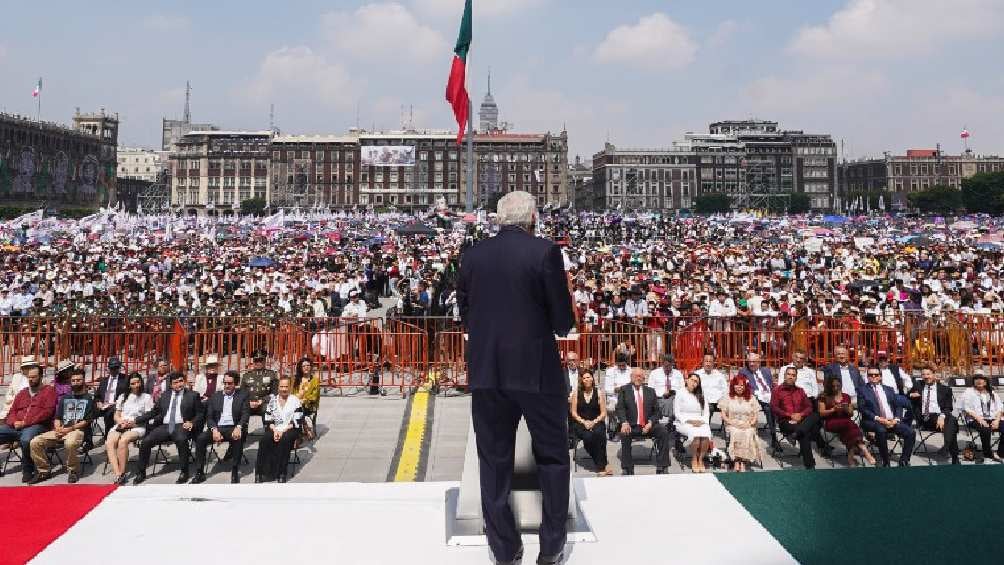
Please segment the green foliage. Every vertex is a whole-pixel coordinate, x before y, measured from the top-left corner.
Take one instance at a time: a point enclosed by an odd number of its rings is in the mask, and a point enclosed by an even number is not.
[[[948,186],[941,185],[937,185],[920,192],[912,193],[907,196],[908,200],[912,206],[917,208],[923,213],[951,214],[963,207],[963,199],[960,191]]]
[[[727,194],[717,193],[712,193],[699,196],[694,199],[694,208],[695,212],[705,214],[723,213],[731,211],[731,199]]]
[[[250,198],[252,199],[243,200],[240,204],[241,213],[246,215],[263,216],[266,206],[266,200],[262,197]]]
[[[790,199],[788,210],[789,213],[798,214],[808,212],[811,210],[811,198],[806,193],[792,193]]]
[[[980,173],[962,181],[961,200],[967,210],[972,213],[983,212],[993,214],[999,214],[1004,213],[1004,171],[994,173]]]

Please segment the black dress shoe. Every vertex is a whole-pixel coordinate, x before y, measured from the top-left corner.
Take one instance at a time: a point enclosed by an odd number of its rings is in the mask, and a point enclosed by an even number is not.
[[[495,565],[516,565],[520,563],[523,557],[524,551],[524,547],[521,545],[516,552],[512,560],[498,560],[493,558]]]
[[[188,482],[188,481],[190,477],[188,473],[186,472],[180,472],[179,476],[175,482],[177,484],[182,484]]]
[[[958,456],[953,456],[951,460],[951,463],[954,465],[959,465],[960,463]]]
[[[120,486],[123,486],[127,484],[128,479],[127,475],[124,473],[120,475],[116,479],[115,483]]]
[[[539,555],[536,561],[537,565],[556,565],[560,563],[563,559],[563,552],[559,552],[558,554],[545,556],[546,555]]]
[[[71,471],[68,475],[67,481],[69,484],[73,484],[77,483],[79,479],[79,475],[76,473]]]
[[[23,473],[22,476],[21,481],[23,484],[27,484],[32,480],[33,476],[34,475],[30,474]]]
[[[240,475],[238,471],[233,471],[231,474],[231,483],[234,484],[240,483]]]
[[[883,463],[882,461],[881,467],[891,467],[890,462],[886,461],[884,461]]]
[[[142,483],[146,480],[146,473],[144,472],[139,472],[141,473],[137,473],[132,482],[133,485],[138,485]]]
[[[634,474],[634,470],[632,469],[623,469],[622,474],[622,475],[627,476],[633,476]]]
[[[49,479],[52,475],[49,473],[40,473],[36,472],[31,478],[28,482],[28,484],[33,485],[43,482]]]
[[[898,464],[899,467],[908,467],[910,466],[910,462],[908,461],[900,461]]]
[[[286,483],[287,481],[287,479],[285,475],[279,475],[277,481],[280,483]]]
[[[658,467],[656,470],[656,474],[666,474],[667,472],[666,468],[662,467]]]
[[[199,484],[205,482],[206,478],[205,473],[201,471],[197,471],[195,475],[191,482],[193,484]]]

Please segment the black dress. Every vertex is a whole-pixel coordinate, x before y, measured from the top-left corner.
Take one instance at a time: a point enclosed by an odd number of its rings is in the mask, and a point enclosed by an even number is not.
[[[265,411],[263,434],[259,444],[255,467],[255,476],[256,482],[264,482],[273,481],[280,478],[285,479],[290,453],[301,434],[300,425],[302,421],[303,411],[301,406],[295,409],[292,424],[284,432],[277,443],[274,439],[273,433],[269,430],[269,426],[275,421],[272,411],[278,409],[276,397],[272,396]]]
[[[585,449],[600,470],[605,469],[608,463],[606,448],[607,443],[605,422],[599,422],[590,430],[574,419],[574,433],[582,442]],[[600,405],[600,392],[594,388],[591,399],[587,402],[582,389],[576,392],[577,398],[576,411],[578,417],[586,421],[595,420],[601,414]]]

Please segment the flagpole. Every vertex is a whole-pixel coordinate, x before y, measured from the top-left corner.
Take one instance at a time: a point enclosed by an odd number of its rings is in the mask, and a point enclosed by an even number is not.
[[[474,138],[473,119],[473,105],[470,90],[465,83],[465,86],[468,93],[468,107],[466,157],[467,155],[466,187],[465,212],[472,212],[474,208],[473,203],[474,161],[473,142]],[[465,62],[465,82],[469,84],[470,70],[470,49],[468,52]]]
[[[42,80],[40,76],[38,83],[38,87],[37,104],[37,113],[36,120],[40,122],[40,110],[41,104],[42,90],[41,86]]]

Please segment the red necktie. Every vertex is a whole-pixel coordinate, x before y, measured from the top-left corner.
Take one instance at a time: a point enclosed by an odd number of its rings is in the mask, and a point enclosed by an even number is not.
[[[640,388],[636,388],[636,403],[638,410],[638,425],[644,427],[645,423],[646,424],[644,411],[643,396]]]

